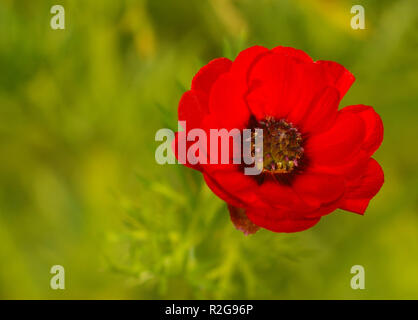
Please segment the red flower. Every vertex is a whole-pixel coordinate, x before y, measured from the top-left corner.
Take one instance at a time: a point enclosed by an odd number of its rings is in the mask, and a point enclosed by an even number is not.
[[[338,110],[339,103],[354,81],[354,76],[340,64],[330,61],[314,61],[303,51],[287,47],[278,47],[271,50],[257,46],[242,51],[234,61],[224,58],[215,59],[201,69],[193,79],[190,91],[186,92],[181,99],[178,110],[179,120],[187,122],[187,131],[194,128],[224,128],[229,129],[263,128],[263,171],[259,176],[244,175],[242,164],[185,164],[189,167],[201,171],[208,186],[217,196],[227,202],[234,225],[246,233],[253,233],[260,227],[277,232],[298,232],[312,227],[324,216],[339,208],[360,214],[364,213],[371,199],[380,189],[384,180],[383,172],[379,164],[371,157],[381,144],[383,137],[383,125],[379,116],[370,106],[354,105]],[[177,132],[173,147],[178,145],[179,137]]]

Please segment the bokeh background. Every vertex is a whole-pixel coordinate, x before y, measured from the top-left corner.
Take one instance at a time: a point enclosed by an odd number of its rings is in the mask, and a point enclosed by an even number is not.
[[[8,299],[97,299],[234,298],[247,299],[418,299],[418,204],[417,200],[418,28],[418,2],[414,0],[327,1],[289,0],[125,0],[56,0],[52,1],[2,0],[0,4],[0,297]],[[179,165],[158,166],[154,160],[156,130],[165,127],[176,129],[178,101],[198,69],[212,59],[222,56],[234,58],[240,50],[255,44],[271,47],[282,45],[303,49],[315,59],[338,61],[353,72],[357,80],[340,105],[371,104],[381,116],[385,126],[385,139],[375,156],[384,169],[386,182],[364,216],[338,211],[325,218],[311,230],[295,234],[276,234],[263,230],[247,238],[231,224],[225,204],[211,193],[198,173]],[[66,289],[53,291],[49,286],[51,265],[62,264],[66,272]],[[50,9],[53,4],[62,4],[66,11],[66,30],[52,30]],[[364,265],[366,273],[366,290],[352,290],[350,268],[357,264]],[[351,6],[359,3],[365,7],[366,30],[351,30]]]

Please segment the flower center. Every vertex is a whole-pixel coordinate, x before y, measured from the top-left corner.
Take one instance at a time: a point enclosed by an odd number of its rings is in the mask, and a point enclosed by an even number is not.
[[[288,173],[290,172],[300,165],[300,161],[303,155],[304,150],[302,146],[302,134],[291,124],[283,119],[277,120],[272,117],[268,117],[263,120],[258,122],[255,126],[257,128],[263,129],[263,172],[276,173]],[[252,137],[252,156],[255,156],[255,136],[253,132]]]

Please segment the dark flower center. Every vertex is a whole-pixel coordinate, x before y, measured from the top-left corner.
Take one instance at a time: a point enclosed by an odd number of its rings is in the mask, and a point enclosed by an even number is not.
[[[274,174],[279,173],[289,173],[300,165],[300,161],[303,155],[304,150],[302,146],[302,134],[291,124],[283,119],[277,120],[272,117],[268,117],[261,121],[258,121],[255,127],[258,128],[263,129],[263,172],[268,172]],[[253,132],[252,137],[252,156],[255,156],[255,136]]]

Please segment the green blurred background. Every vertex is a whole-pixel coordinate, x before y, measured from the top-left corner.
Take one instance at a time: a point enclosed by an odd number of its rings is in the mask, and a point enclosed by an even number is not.
[[[0,297],[10,299],[126,298],[131,299],[197,298],[310,299],[418,298],[417,128],[418,96],[418,4],[416,0],[385,1],[195,0],[99,0],[10,1],[2,0],[0,4]],[[342,106],[361,103],[374,106],[386,125],[384,143],[375,156],[384,169],[386,182],[364,216],[338,211],[323,219],[313,229],[297,234],[276,234],[263,230],[247,238],[232,226],[224,203],[212,194],[204,184],[200,174],[179,165],[158,166],[154,159],[156,131],[162,127],[177,128],[177,102],[198,69],[212,59],[222,56],[234,58],[240,50],[255,44],[271,47],[282,45],[303,49],[315,59],[338,61],[353,72],[357,80],[342,102]],[[62,264],[66,272],[66,289],[53,291],[49,286],[51,265]],[[350,288],[351,265],[364,265],[366,274],[366,290],[354,290]],[[52,30],[50,9],[53,4],[62,4],[66,11],[66,30]],[[350,9],[356,3],[365,7],[366,30],[352,30]]]

